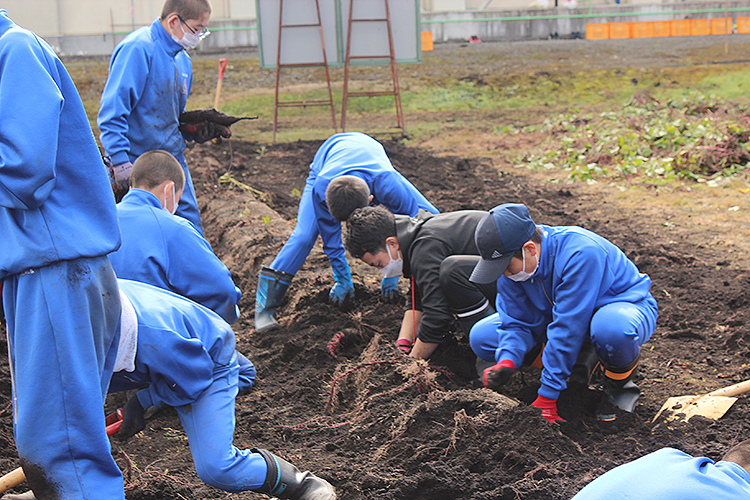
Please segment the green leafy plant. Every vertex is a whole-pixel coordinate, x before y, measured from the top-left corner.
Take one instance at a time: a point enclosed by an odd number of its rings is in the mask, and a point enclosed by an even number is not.
[[[515,159],[516,165],[536,169],[562,169],[569,172],[571,179],[594,181],[598,178],[615,178],[639,175],[668,180],[678,178],[697,180],[708,177],[734,175],[746,169],[750,159],[749,147],[750,122],[741,109],[730,106],[719,98],[697,94],[670,100],[663,104],[648,94],[636,94],[619,110],[594,114],[566,113],[545,121],[537,128],[549,135],[537,152],[522,155]],[[515,128],[503,127],[497,133],[516,133]]]

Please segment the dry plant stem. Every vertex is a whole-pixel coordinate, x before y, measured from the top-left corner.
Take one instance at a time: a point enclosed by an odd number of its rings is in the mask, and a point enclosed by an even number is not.
[[[336,385],[339,380],[361,369],[369,366],[387,364],[395,364],[404,363],[404,360],[382,360],[378,361],[374,361],[370,362],[362,363],[346,371],[334,379],[331,385],[330,393],[327,405],[330,411],[334,407],[333,402],[335,397],[336,391]]]
[[[484,425],[488,424],[487,420],[480,417],[471,417],[467,415],[465,409],[462,408],[454,413],[454,428],[450,437],[449,444],[444,451],[443,456],[448,456],[448,455],[452,447],[455,451],[455,446],[461,432],[467,431],[470,435],[474,436],[478,435],[476,427],[480,425]]]

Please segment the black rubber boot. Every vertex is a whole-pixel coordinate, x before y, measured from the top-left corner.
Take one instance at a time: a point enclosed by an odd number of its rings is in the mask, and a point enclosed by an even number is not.
[[[602,400],[597,411],[597,418],[606,421],[616,420],[616,414],[613,410],[613,406],[629,413],[633,411],[637,402],[640,397],[640,388],[632,381],[640,358],[636,358],[633,362],[626,366],[617,368],[610,366],[602,361],[601,363],[605,370],[603,383],[604,389]]]
[[[276,317],[276,310],[280,305],[294,275],[263,266],[259,274],[256,295],[255,318],[255,327],[256,331],[261,332],[268,331],[279,327]]]
[[[582,347],[568,379],[568,383],[587,385],[590,383],[591,377],[594,370],[599,362],[598,356],[592,344],[588,342],[585,342]]]
[[[251,451],[260,454],[266,461],[268,470],[266,479],[262,487],[255,491],[266,494],[281,500],[335,500],[337,496],[331,484],[308,471],[302,472],[290,463],[264,449],[255,449]]]

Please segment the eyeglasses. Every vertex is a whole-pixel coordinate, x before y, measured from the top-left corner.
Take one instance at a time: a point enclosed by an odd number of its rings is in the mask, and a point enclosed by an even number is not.
[[[210,34],[210,32],[208,28],[203,28],[200,32],[196,32],[192,27],[187,24],[183,18],[179,15],[177,15],[178,18],[182,23],[184,25],[189,29],[191,33],[197,36],[202,40],[203,39]]]

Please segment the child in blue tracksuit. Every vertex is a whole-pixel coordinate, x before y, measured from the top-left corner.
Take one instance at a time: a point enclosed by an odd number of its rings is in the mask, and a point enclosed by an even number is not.
[[[143,413],[146,407],[166,404],[175,408],[187,435],[197,474],[207,484],[229,492],[258,491],[280,499],[309,500],[334,500],[336,496],[332,485],[308,472],[303,473],[290,463],[263,449],[239,449],[233,445],[235,422],[235,398],[238,392],[239,367],[235,347],[235,336],[230,326],[211,310],[179,295],[143,283],[119,279],[122,302],[121,333],[110,392],[141,389],[125,404],[122,427],[116,436],[126,439],[145,428]]]
[[[336,283],[330,293],[331,301],[337,305],[343,304],[347,298],[353,297],[353,285],[341,236],[341,219],[337,220],[329,211],[326,196],[327,189],[332,180],[344,176],[352,176],[365,181],[371,197],[371,203],[383,205],[395,214],[414,216],[421,209],[434,213],[439,212],[416,188],[393,167],[382,145],[371,137],[359,132],[337,133],[327,139],[317,151],[310,166],[310,172],[300,200],[296,225],[291,235],[270,266],[264,266],[259,274],[256,299],[255,329],[261,331],[277,327],[276,311],[294,276],[303,264],[319,235],[323,242],[323,248],[330,261]],[[383,282],[383,294],[389,293],[396,286],[397,280],[388,279]]]
[[[148,151],[159,149],[172,153],[183,167],[186,183],[176,214],[185,218],[202,234],[202,226],[192,181],[183,152],[186,147],[186,139],[179,129],[179,116],[184,111],[192,84],[192,62],[185,49],[195,47],[206,31],[212,8],[207,0],[169,0],[165,3],[162,15],[149,26],[140,28],[127,35],[115,48],[111,57],[108,76],[102,96],[97,120],[101,142],[113,165],[116,179],[126,183],[135,158]],[[196,2],[201,8],[194,12]]]
[[[702,500],[706,499],[743,500],[750,498],[750,440],[746,440],[729,450],[718,464],[706,457],[694,457],[674,448],[663,448],[634,461],[620,466],[600,476],[574,496],[572,500],[629,500],[633,499],[646,500]]]
[[[657,304],[650,292],[651,281],[648,275],[641,273],[620,249],[604,238],[590,231],[574,226],[537,226],[531,219],[525,206],[520,204],[505,204],[494,208],[477,226],[475,240],[482,258],[469,279],[482,284],[497,280],[497,313],[477,323],[470,332],[470,345],[479,358],[496,364],[483,371],[484,386],[496,388],[507,382],[513,372],[536,346],[543,346],[541,386],[534,404],[549,421],[561,421],[556,405],[559,394],[567,387],[567,380],[585,343],[590,342],[604,367],[605,402],[631,412],[641,392],[632,380],[642,344],[650,338],[656,326]],[[614,419],[604,403],[597,415],[604,420]]]
[[[235,285],[228,269],[214,253],[206,239],[185,219],[172,214],[185,184],[183,169],[174,157],[165,151],[157,150],[144,153],[135,161],[131,174],[131,189],[117,205],[117,213],[122,235],[122,245],[109,257],[117,277],[147,283],[182,295],[216,312],[230,325],[239,318],[238,304],[242,293]],[[255,367],[242,354],[238,353],[240,368],[240,391],[244,392],[250,389],[255,379]]]
[[[88,499],[99,498],[124,499],[122,474],[113,459],[104,424],[104,400],[116,353],[120,304],[116,279],[106,255],[119,247],[120,239],[112,190],[79,94],[64,65],[46,42],[12,22],[4,9],[0,9],[0,287],[7,326],[13,393],[15,443],[30,487],[42,498]]]

